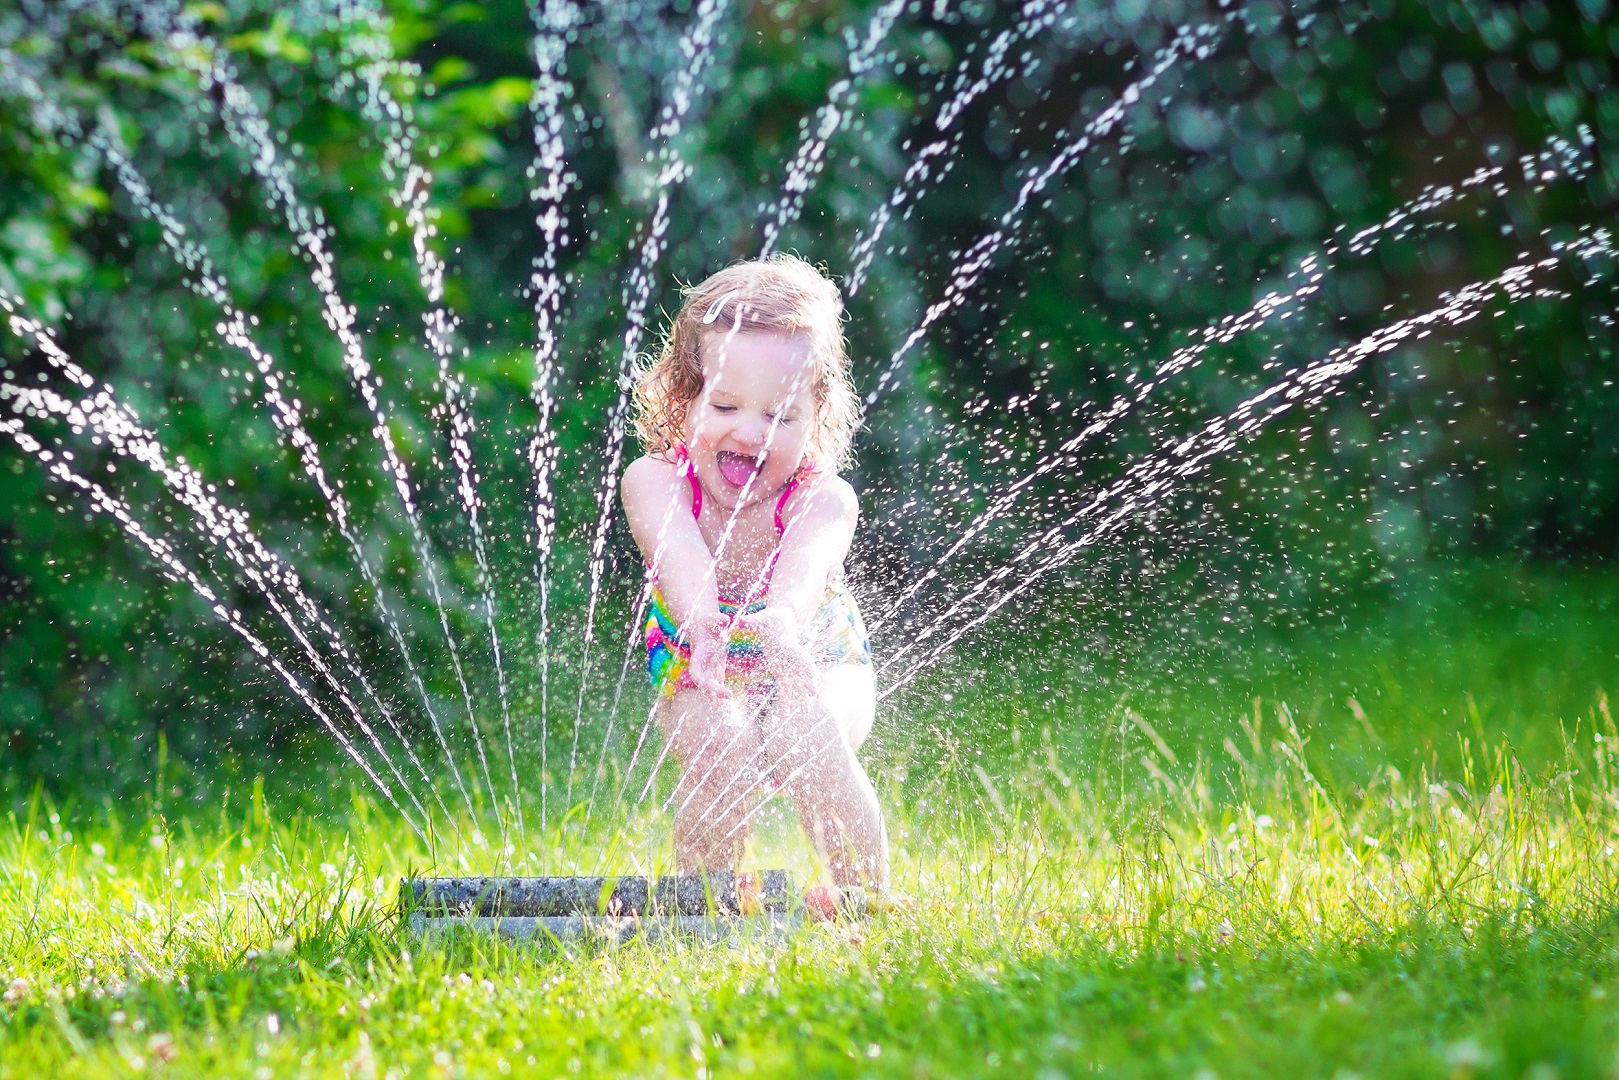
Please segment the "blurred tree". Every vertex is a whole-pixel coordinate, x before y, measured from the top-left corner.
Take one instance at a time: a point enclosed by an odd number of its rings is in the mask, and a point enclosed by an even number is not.
[[[726,9],[672,149],[689,169],[683,180],[656,191],[660,124],[696,58],[682,47],[707,3],[590,4],[567,30],[560,120],[569,171],[561,368],[559,611],[579,607],[603,459],[604,425],[623,364],[630,269],[656,239],[647,350],[680,285],[759,249],[769,233],[846,281],[852,346],[874,403],[858,469],[869,521],[859,558],[869,582],[903,585],[937,560],[989,501],[1206,327],[1297,281],[1306,258],[1330,265],[1319,295],[1148,395],[1128,419],[1043,476],[973,550],[962,573],[990,573],[1088,488],[1265,385],[1280,367],[1310,361],[1532,251],[1610,221],[1619,184],[1615,33],[1605,0],[1554,17],[1546,6],[1400,2],[1199,4],[749,3]],[[115,4],[12,5],[0,19],[0,284],[246,514],[344,627],[406,725],[423,723],[364,583],[296,456],[263,409],[246,360],[214,331],[220,318],[109,160],[107,139],[127,144],[133,169],[203,247],[290,384],[438,701],[457,696],[438,625],[361,396],[356,393],[292,235],[253,169],[255,151],[220,123],[226,95],[197,75],[213,49],[233,65],[302,201],[325,216],[338,293],[352,306],[445,578],[456,639],[478,652],[481,612],[436,359],[426,344],[402,175],[389,180],[385,128],[362,107],[363,66],[377,51],[399,57],[383,83],[408,109],[453,312],[505,631],[520,711],[536,709],[528,436],[536,421],[530,277],[541,234],[534,221],[534,21],[547,4],[410,2],[302,8],[243,0],[127,11]],[[1262,582],[1255,595],[1307,604],[1310,580],[1356,578],[1432,550],[1510,549],[1539,555],[1607,557],[1619,549],[1611,276],[1589,288],[1570,269],[1553,295],[1379,355],[1332,406],[1252,444],[1166,503],[1160,529],[1116,550],[1094,589],[1194,572],[1207,596],[1230,596],[1215,580]],[[301,754],[310,721],[200,602],[8,442],[0,455],[0,716],[7,774],[126,779],[134,747],[164,730],[184,756]],[[97,443],[43,423],[206,570],[257,625],[271,625],[256,590],[242,586],[159,485]],[[1500,183],[1413,218],[1365,255],[1344,241],[1435,185],[1455,185],[1484,165],[1503,165]],[[810,159],[798,215],[780,214],[793,156],[829,117],[828,150]],[[55,378],[22,336],[0,337],[5,377],[20,384]],[[1556,139],[1581,163],[1544,178],[1519,166]],[[611,603],[634,603],[633,556],[617,536]],[[913,619],[934,619],[953,593],[918,596]],[[487,663],[471,665],[477,700],[494,700]],[[1091,126],[1090,146],[1035,182]],[[658,196],[667,196],[665,231],[653,233]]]

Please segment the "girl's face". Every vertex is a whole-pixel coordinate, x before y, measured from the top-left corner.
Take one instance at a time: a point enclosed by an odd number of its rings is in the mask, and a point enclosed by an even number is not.
[[[705,334],[701,351],[705,388],[688,411],[686,445],[701,485],[723,509],[731,510],[773,497],[804,463],[816,407],[813,391],[814,365],[809,342],[801,337],[745,332],[731,336],[721,333]]]

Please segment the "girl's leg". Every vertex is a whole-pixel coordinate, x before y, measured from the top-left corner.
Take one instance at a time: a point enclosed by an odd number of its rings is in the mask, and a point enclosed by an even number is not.
[[[887,837],[875,791],[854,753],[854,745],[869,734],[875,696],[870,669],[847,666],[823,672],[817,694],[794,701],[781,701],[768,723],[762,749],[764,762],[781,779],[815,845],[825,859],[834,882],[840,886],[861,885],[883,890],[888,884]]]
[[[746,722],[738,702],[716,702],[703,691],[688,688],[659,703],[656,716],[673,753],[680,765],[681,776],[675,792],[674,842],[678,873],[737,868],[750,831],[740,823],[751,807],[747,794],[757,784],[759,744],[756,726]]]
[[[875,670],[869,665],[843,664],[820,672],[818,693],[822,701],[833,714],[839,730],[852,749],[858,750],[870,734],[874,721],[876,702]]]

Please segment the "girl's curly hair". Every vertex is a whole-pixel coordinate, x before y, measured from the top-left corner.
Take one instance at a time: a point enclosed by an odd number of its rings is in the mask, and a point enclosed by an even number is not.
[[[836,286],[814,266],[793,254],[777,253],[763,259],[736,263],[685,290],[683,304],[667,332],[657,355],[644,361],[636,376],[634,430],[648,453],[661,454],[673,451],[684,439],[690,407],[701,394],[704,383],[701,349],[705,336],[723,337],[734,332],[766,332],[803,337],[810,343],[814,367],[812,391],[816,405],[807,453],[820,465],[839,470],[848,464],[853,436],[861,420],[860,404],[847,372],[849,365],[842,330],[842,302]]]

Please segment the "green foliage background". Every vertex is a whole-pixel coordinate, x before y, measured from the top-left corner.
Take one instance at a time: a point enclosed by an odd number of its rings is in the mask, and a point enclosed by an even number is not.
[[[1588,144],[1593,167],[1583,181],[1529,187],[1435,215],[1442,221],[1334,273],[1322,301],[1282,329],[1246,338],[1194,373],[1081,465],[1052,476],[1039,494],[1057,506],[1197,418],[1227,409],[1262,383],[1268,361],[1312,357],[1507,265],[1541,233],[1610,223],[1619,183],[1618,29],[1606,0],[1561,7],[1397,0],[1293,7],[1257,0],[1207,61],[1189,65],[1127,112],[1128,155],[1104,147],[1057,181],[980,289],[905,358],[899,383],[871,416],[857,471],[869,522],[858,563],[874,589],[911,576],[994,490],[1193,332],[1249,304],[1342,225],[1357,229],[1431,185],[1540,149],[1549,135]],[[1173,505],[1160,531],[1097,557],[1093,596],[1178,588],[1179,603],[1223,603],[1234,588],[1275,612],[1298,611],[1438,552],[1590,561],[1619,554],[1619,389],[1615,389],[1611,282],[1588,287],[1570,274],[1555,297],[1383,355],[1330,410],[1251,444]],[[292,761],[311,745],[310,721],[202,606],[8,444],[0,455],[0,769],[11,781],[118,787],[162,731],[187,759]],[[210,330],[218,314],[194,295],[90,146],[42,136],[24,99],[0,93],[0,284],[53,326],[69,352],[160,428],[167,446],[213,478],[378,658],[381,638],[353,570],[286,449]],[[447,678],[404,529],[382,485],[375,442],[288,238],[163,35],[92,4],[40,7],[0,4],[0,45],[66,109],[117,125],[159,197],[175,206],[259,321],[258,340],[292,372],[314,435],[345,487],[439,681]],[[528,642],[535,608],[527,507],[532,318],[526,287],[539,236],[528,199],[531,20],[522,3],[389,2],[382,35],[421,70],[394,81],[420,126],[480,430],[478,450],[511,639]],[[431,358],[420,345],[422,297],[374,133],[344,86],[336,32],[277,3],[190,4],[197,28],[224,43],[296,163],[298,190],[334,224],[340,290],[356,308],[455,588],[454,616],[470,635],[477,624],[465,525],[453,507]],[[564,470],[559,611],[576,607],[622,337],[625,278],[650,210],[645,141],[675,68],[689,2],[593,10],[568,49],[570,208],[562,415]],[[864,390],[944,287],[953,261],[1010,205],[1021,178],[1110,101],[1179,26],[1219,18],[1221,8],[1174,2],[1073,7],[1087,31],[1041,39],[1039,64],[972,103],[950,175],[890,228],[848,327]],[[803,126],[845,71],[873,4],[743,4],[727,15],[717,57],[680,143],[693,175],[674,190],[654,312],[678,304],[677,285],[753,253]],[[912,5],[891,33],[892,54],[860,83],[856,106],[783,244],[846,275],[855,244],[931,129],[942,74],[978,59],[1017,14],[1012,4]],[[184,534],[159,490],[125,471],[119,481],[151,519]],[[7,333],[0,350],[10,377],[38,378],[43,365]],[[611,579],[621,599],[635,562],[619,537]],[[991,538],[985,565],[1016,549],[1016,530]]]

